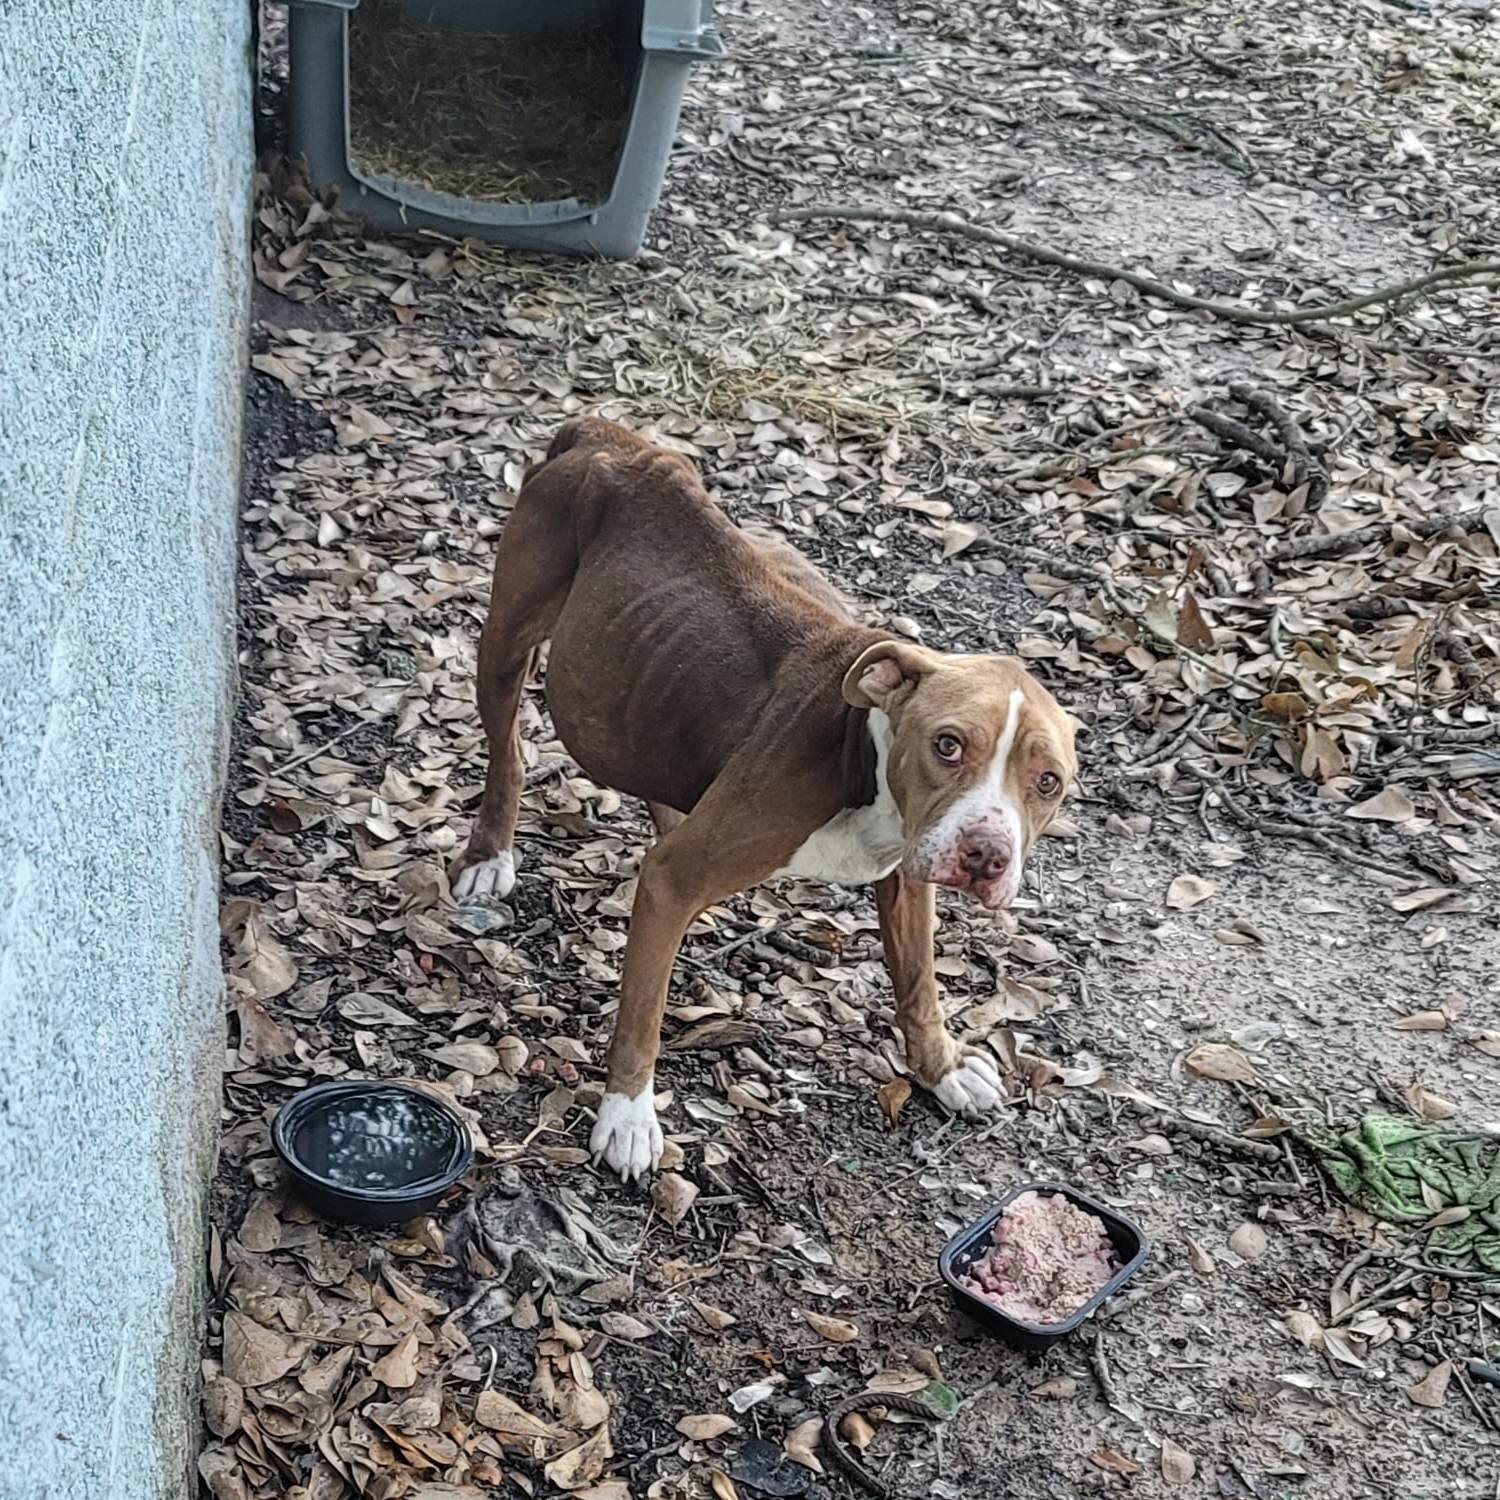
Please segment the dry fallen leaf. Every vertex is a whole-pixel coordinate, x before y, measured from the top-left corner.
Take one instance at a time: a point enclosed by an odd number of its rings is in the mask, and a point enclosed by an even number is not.
[[[260,1001],[248,996],[238,1002],[236,1010],[240,1031],[238,1053],[241,1063],[249,1066],[286,1057],[295,1050],[297,1038],[295,1033],[272,1018]]]
[[[1345,816],[1354,819],[1378,821],[1395,824],[1408,821],[1415,815],[1415,808],[1409,796],[1397,787],[1389,786],[1373,796],[1346,809]]]
[[[738,1489],[728,1475],[715,1469],[710,1475],[710,1485],[716,1500],[740,1500]]]
[[[1253,1082],[1257,1076],[1253,1065],[1245,1054],[1228,1044],[1216,1043],[1205,1043],[1191,1050],[1184,1059],[1184,1067],[1195,1077],[1217,1081],[1240,1082]]]
[[[221,1375],[205,1382],[202,1399],[205,1424],[214,1435],[220,1438],[227,1438],[237,1431],[243,1418],[245,1406],[243,1389],[234,1381]]]
[[[656,1210],[670,1226],[677,1227],[689,1211],[699,1194],[699,1187],[676,1173],[667,1172],[661,1174],[653,1185],[652,1198]]]
[[[1071,1400],[1077,1393],[1077,1381],[1070,1377],[1057,1377],[1038,1384],[1030,1389],[1029,1393],[1034,1399]]]
[[[1304,776],[1326,783],[1343,773],[1348,762],[1335,733],[1312,724],[1305,724],[1301,731],[1302,750],[1299,766]]]
[[[1392,1029],[1404,1031],[1438,1031],[1447,1029],[1449,1022],[1448,1016],[1440,1010],[1430,1010],[1410,1014],[1391,1023]]]
[[[1311,710],[1311,706],[1301,694],[1293,692],[1267,693],[1261,697],[1261,706],[1275,716],[1287,721],[1297,721],[1306,716]]]
[[[327,1397],[343,1385],[353,1360],[355,1351],[351,1346],[333,1350],[321,1359],[312,1362],[298,1372],[297,1381],[303,1390],[316,1397]]]
[[[1413,1404],[1428,1408],[1440,1408],[1445,1404],[1447,1392],[1454,1368],[1450,1360],[1445,1359],[1430,1370],[1424,1378],[1406,1388],[1406,1394]]]
[[[1175,1486],[1189,1483],[1196,1475],[1196,1462],[1190,1454],[1169,1438],[1164,1438],[1162,1442],[1161,1455],[1161,1471],[1165,1483]]]
[[[709,1441],[735,1429],[739,1426],[734,1417],[724,1414],[707,1413],[683,1416],[675,1425],[676,1431],[688,1438],[699,1441]]]
[[[1211,650],[1215,644],[1212,630],[1204,616],[1195,596],[1189,591],[1184,591],[1178,617],[1176,639],[1178,643],[1193,650],[1204,651]]]
[[[1196,907],[1214,895],[1218,888],[1216,883],[1192,874],[1182,874],[1171,882],[1164,902],[1169,909],[1181,911]]]
[[[459,1070],[472,1074],[475,1078],[485,1077],[499,1069],[501,1065],[500,1055],[496,1048],[480,1042],[463,1041],[449,1044],[427,1051],[423,1055],[451,1069]]]
[[[788,1458],[804,1467],[821,1474],[824,1470],[816,1452],[821,1442],[823,1430],[822,1418],[814,1417],[802,1422],[788,1432],[784,1440],[784,1450]]]
[[[393,1389],[406,1389],[414,1384],[418,1375],[417,1359],[419,1342],[416,1330],[412,1329],[396,1346],[374,1364],[371,1371],[373,1378]]]
[[[230,1309],[224,1317],[223,1351],[224,1373],[242,1388],[254,1389],[280,1378],[298,1365],[307,1349],[307,1344],[267,1328],[238,1310]]]
[[[1324,1331],[1317,1318],[1303,1310],[1295,1310],[1285,1315],[1284,1324],[1293,1337],[1306,1347],[1319,1348],[1323,1343]]]
[[[1367,1362],[1360,1352],[1363,1346],[1357,1348],[1349,1333],[1341,1328],[1330,1327],[1323,1330],[1322,1347],[1335,1359],[1354,1368],[1362,1369],[1367,1368]]]
[[[556,1441],[566,1436],[565,1431],[528,1412],[507,1396],[492,1390],[483,1390],[476,1400],[474,1419],[480,1425],[505,1437],[524,1441],[545,1440]]]
[[[720,1308],[696,1299],[690,1299],[695,1310],[706,1325],[716,1332],[733,1325],[736,1321],[735,1316]]]
[[[803,1320],[821,1337],[831,1342],[846,1343],[858,1340],[859,1330],[855,1324],[836,1318],[826,1316],[812,1311],[805,1310],[800,1313]]]
[[[1413,1082],[1405,1091],[1405,1097],[1414,1114],[1427,1121],[1434,1121],[1452,1118],[1457,1114],[1457,1106],[1449,1101],[1427,1090],[1422,1084]]]
[[[253,1203],[242,1221],[237,1239],[244,1248],[256,1253],[267,1253],[276,1249],[281,1241],[282,1225],[273,1202],[270,1198],[262,1196]]]
[[[607,1311],[600,1316],[600,1325],[604,1332],[615,1338],[628,1341],[637,1341],[651,1337],[655,1331],[639,1320],[628,1315],[617,1311]]]
[[[1392,897],[1390,904],[1393,909],[1403,914],[1432,907],[1454,895],[1454,891],[1448,887],[1422,887],[1413,890],[1399,893]]]
[[[944,526],[942,534],[942,557],[947,559],[957,555],[975,544],[984,534],[980,527],[967,522],[951,521]]]
[[[1141,1467],[1136,1461],[1114,1450],[1102,1449],[1089,1454],[1089,1461],[1105,1472],[1126,1476],[1135,1475]]]
[[[1040,967],[1059,962],[1062,956],[1058,947],[1047,939],[1032,933],[1018,933],[1011,940],[1010,951],[1021,962]]]
[[[968,1029],[980,1030],[1008,1022],[1024,1022],[1036,1020],[1049,1005],[1049,997],[1040,990],[1016,980],[1006,977],[996,995],[962,1012],[960,1019],[962,1026]]]
[[[561,1489],[577,1490],[598,1479],[613,1451],[607,1425],[602,1425],[584,1442],[564,1453],[545,1466],[544,1473],[549,1482]]]
[[[1206,1276],[1215,1274],[1216,1264],[1211,1254],[1196,1240],[1190,1236],[1184,1236],[1190,1266],[1196,1274]]]
[[[908,1080],[898,1076],[885,1083],[877,1092],[877,1100],[882,1114],[892,1128],[896,1127],[902,1110],[911,1097],[912,1087]]]
[[[865,1450],[873,1440],[875,1433],[874,1426],[862,1415],[856,1412],[846,1414],[839,1422],[839,1433],[850,1445],[861,1451]]]
[[[574,1432],[589,1432],[609,1419],[610,1404],[601,1391],[578,1384],[575,1380],[566,1380],[560,1387],[557,1404],[557,1417],[560,1424]]]

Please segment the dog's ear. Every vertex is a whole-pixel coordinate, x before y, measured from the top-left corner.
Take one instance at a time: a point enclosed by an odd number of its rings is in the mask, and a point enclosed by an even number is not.
[[[935,669],[939,659],[925,648],[903,641],[885,641],[869,646],[849,668],[843,682],[842,691],[845,701],[854,707],[886,709],[895,695]]]

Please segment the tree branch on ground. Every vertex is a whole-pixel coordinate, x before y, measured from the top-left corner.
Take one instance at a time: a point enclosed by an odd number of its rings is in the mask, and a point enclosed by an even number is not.
[[[834,221],[880,223],[946,232],[1003,249],[1017,256],[1084,275],[1121,281],[1146,295],[1239,324],[1263,326],[1299,325],[1324,321],[1398,299],[1426,289],[1500,273],[1500,259],[1471,260],[1440,268],[1410,279],[1332,303],[1286,311],[1218,301],[1180,292],[1156,279],[1119,267],[1061,252],[967,220],[954,212],[905,210],[882,205],[826,204],[780,210],[769,215],[769,223],[779,226],[828,220]]]

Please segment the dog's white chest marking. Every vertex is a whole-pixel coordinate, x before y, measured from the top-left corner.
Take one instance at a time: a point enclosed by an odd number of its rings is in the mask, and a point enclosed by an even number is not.
[[[867,806],[843,809],[810,836],[772,878],[793,877],[849,885],[868,884],[882,879],[898,866],[906,848],[901,815],[887,781],[887,766],[893,734],[888,716],[873,708],[867,717],[876,752],[876,798]]]

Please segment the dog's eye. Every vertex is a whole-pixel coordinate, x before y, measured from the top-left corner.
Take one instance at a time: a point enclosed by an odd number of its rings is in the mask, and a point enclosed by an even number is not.
[[[933,739],[933,751],[939,759],[948,764],[955,764],[961,760],[964,746],[957,736],[950,734],[942,734]]]
[[[1036,787],[1041,796],[1050,799],[1058,795],[1062,788],[1061,778],[1055,773],[1051,771],[1043,771],[1037,780]]]

